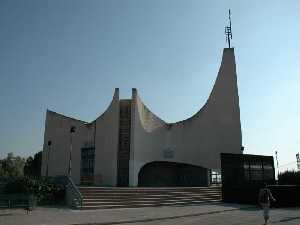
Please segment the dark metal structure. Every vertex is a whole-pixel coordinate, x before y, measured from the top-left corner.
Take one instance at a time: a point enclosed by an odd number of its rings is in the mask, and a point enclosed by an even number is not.
[[[272,156],[253,155],[245,154],[239,154],[221,153],[222,180],[223,185],[251,184],[261,184],[265,183],[271,184],[275,183],[275,174],[274,161]]]
[[[266,183],[269,185],[275,184],[275,177],[274,160],[272,156],[253,155],[245,154],[239,154],[221,153],[222,182],[222,195],[223,201],[229,202],[246,203],[256,203],[259,189]]]
[[[231,48],[231,42],[230,40],[232,39],[232,35],[231,20],[231,12],[229,8],[229,26],[226,26],[225,29],[226,40],[228,43],[228,47]]]

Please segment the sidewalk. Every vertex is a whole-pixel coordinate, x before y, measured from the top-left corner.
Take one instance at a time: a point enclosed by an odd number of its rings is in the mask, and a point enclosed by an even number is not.
[[[81,211],[64,208],[38,208],[27,215],[25,210],[20,209],[8,210],[0,210],[0,225],[60,225],[83,224],[141,224],[150,225],[159,224],[168,225],[181,224],[190,225],[194,224],[213,225],[224,225],[228,224],[233,225],[237,224],[254,225],[259,225],[263,224],[262,212],[259,209],[252,206],[232,204],[204,204],[192,206],[154,207],[137,208],[133,209],[109,209]],[[300,225],[300,208],[286,208],[284,209],[275,209],[271,210],[271,214],[272,224],[285,225],[295,224]]]

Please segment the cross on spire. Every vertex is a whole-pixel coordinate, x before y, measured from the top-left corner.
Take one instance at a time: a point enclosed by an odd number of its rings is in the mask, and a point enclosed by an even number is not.
[[[231,12],[229,8],[229,26],[226,26],[225,29],[226,40],[228,43],[228,47],[231,48],[231,41],[230,41],[232,38],[231,22]]]

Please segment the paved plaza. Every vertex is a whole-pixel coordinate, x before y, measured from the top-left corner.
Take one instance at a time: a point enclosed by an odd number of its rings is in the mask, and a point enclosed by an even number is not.
[[[235,225],[239,224],[250,225],[263,225],[262,213],[257,207],[244,205],[228,204],[221,203],[219,204],[205,204],[190,206],[151,207],[143,208],[119,209],[85,210],[81,211],[64,208],[52,208],[40,207],[36,209],[28,214],[23,209],[5,210],[0,210],[0,225],[69,225],[74,224],[79,225],[96,225],[121,224],[125,225],[130,224],[136,224],[153,225],[155,224],[170,225],[178,224],[191,225],[201,224],[206,225]],[[286,225],[300,225],[300,208],[281,208],[271,210],[271,224]]]

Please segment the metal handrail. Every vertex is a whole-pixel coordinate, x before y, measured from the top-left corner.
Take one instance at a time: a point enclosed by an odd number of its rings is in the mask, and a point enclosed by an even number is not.
[[[71,177],[67,176],[67,180],[68,182],[66,186],[67,188],[70,187],[70,188],[78,201],[79,201],[80,207],[82,207],[82,205],[83,197],[81,193],[73,181]]]

